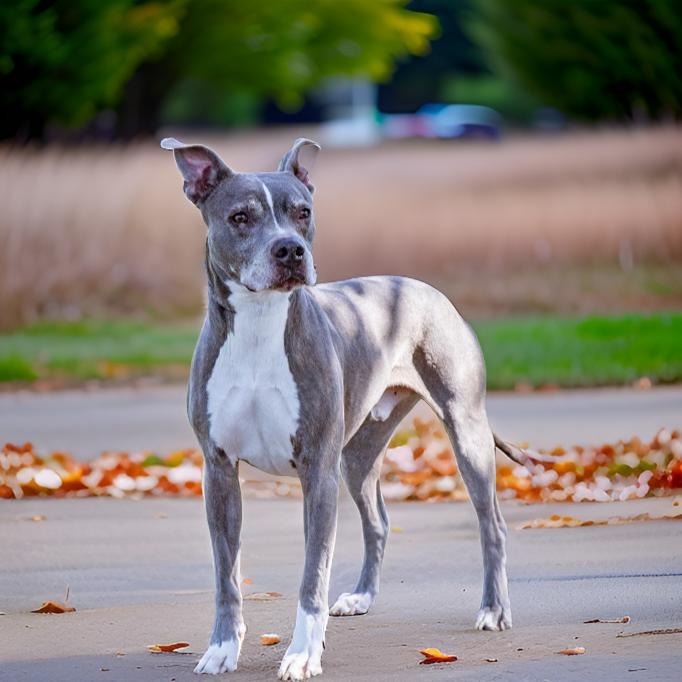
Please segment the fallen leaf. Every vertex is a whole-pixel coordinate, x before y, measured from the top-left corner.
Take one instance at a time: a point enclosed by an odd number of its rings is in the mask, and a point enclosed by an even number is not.
[[[245,585],[249,585],[253,584],[253,580],[250,578],[244,578],[242,582]]]
[[[261,601],[269,601],[277,599],[283,596],[280,592],[270,591],[266,592],[252,593],[244,596],[244,600]]]
[[[279,635],[272,633],[267,634],[260,635],[260,643],[265,646],[269,646],[277,644],[281,641],[281,637]]]
[[[558,520],[548,519],[536,519],[527,521],[522,523],[517,526],[517,530],[577,527],[615,525],[623,525],[645,521],[662,520],[670,521],[682,519],[682,514],[674,514],[652,515],[647,512],[629,516],[616,516],[605,519],[591,520],[583,520],[570,517],[563,517]]]
[[[77,610],[73,607],[59,602],[51,601],[45,601],[39,608],[31,611],[33,613],[40,613],[59,614],[69,612],[73,612]]]
[[[574,655],[580,655],[585,654],[586,650],[584,647],[576,647],[564,649],[558,652],[558,654],[569,655],[569,656]]]
[[[496,658],[485,658],[486,662],[493,663],[498,662],[498,659]]]
[[[147,645],[147,650],[154,653],[159,653],[174,652],[179,649],[184,648],[189,646],[189,643],[183,642],[177,642],[179,643],[165,644],[159,644]]]
[[[632,633],[622,633],[617,635],[618,638],[622,638],[629,637],[647,635],[657,635],[678,634],[682,633],[682,628],[667,628],[663,629],[644,631]]]
[[[101,666],[100,671],[105,672],[107,672],[111,670],[108,668],[102,667]]]
[[[442,652],[437,648],[427,648],[419,652],[425,657],[424,660],[420,661],[420,664],[427,664],[451,662],[458,661],[457,656],[453,655],[449,655]]]
[[[392,526],[391,528],[391,532],[396,533],[400,533],[403,531],[402,527],[398,526]]]
[[[28,518],[28,520],[35,522],[40,522],[45,521],[47,517],[45,515],[39,514],[38,515],[34,515]]]
[[[628,615],[618,619],[593,619],[584,621],[585,624],[600,623],[623,624],[629,623],[631,619]]]

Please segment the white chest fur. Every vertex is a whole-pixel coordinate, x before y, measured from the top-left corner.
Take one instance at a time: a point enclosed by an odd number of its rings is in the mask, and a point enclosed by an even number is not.
[[[259,469],[275,474],[293,475],[291,438],[297,431],[299,415],[299,402],[297,388],[290,370],[284,346],[284,334],[288,313],[290,294],[282,292],[261,292],[256,294],[239,291],[230,296],[230,301],[235,309],[233,332],[229,334],[220,351],[207,384],[208,406],[211,439],[233,460],[243,459]]]

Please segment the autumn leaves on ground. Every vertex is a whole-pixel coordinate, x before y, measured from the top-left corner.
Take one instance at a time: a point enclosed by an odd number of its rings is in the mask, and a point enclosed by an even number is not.
[[[499,498],[536,502],[592,501],[603,502],[667,495],[682,487],[682,433],[662,428],[650,443],[637,438],[597,447],[556,448],[547,453],[529,453],[525,465],[518,465],[503,458],[498,461],[497,485]],[[0,452],[0,497],[9,499],[31,496],[80,497],[96,496],[127,497],[160,496],[201,496],[202,455],[198,450],[182,450],[163,456],[152,453],[105,453],[91,462],[79,462],[66,453],[40,454],[28,443],[21,446],[6,444]],[[440,425],[415,417],[412,427],[398,432],[389,445],[382,468],[382,491],[387,500],[437,501],[467,499],[466,490],[459,474],[452,449]],[[279,480],[242,480],[244,493],[257,498],[301,497],[299,480],[286,478]],[[570,519],[554,519],[554,526],[570,525]]]

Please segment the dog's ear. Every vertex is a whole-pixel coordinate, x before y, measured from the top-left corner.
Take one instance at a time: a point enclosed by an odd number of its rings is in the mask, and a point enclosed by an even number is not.
[[[303,147],[311,147],[315,154],[321,149],[319,144],[311,140],[304,138],[298,138],[294,143],[290,150],[284,155],[279,165],[277,170],[281,172],[289,172],[296,176],[308,189],[312,194],[314,187],[310,181],[307,169],[300,164],[299,159],[299,153]]]
[[[173,150],[176,163],[184,179],[183,189],[186,195],[194,204],[198,204],[205,199],[221,180],[233,175],[233,171],[223,162],[217,154],[210,149],[202,145],[186,145],[174,138],[164,138],[160,144],[163,149]]]

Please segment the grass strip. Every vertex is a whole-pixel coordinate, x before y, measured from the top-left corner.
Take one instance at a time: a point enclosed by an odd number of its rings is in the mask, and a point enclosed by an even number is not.
[[[504,318],[473,323],[486,357],[489,389],[510,389],[521,384],[536,387],[549,384],[564,387],[583,387],[627,384],[645,376],[655,383],[682,382],[682,313],[659,313],[645,315],[593,316],[578,318],[549,316]],[[199,322],[159,323],[125,320],[85,320],[76,322],[44,322],[10,333],[0,334],[0,382],[30,382],[38,380],[80,381],[89,379],[114,380],[151,375],[181,380],[186,375],[199,328]]]

